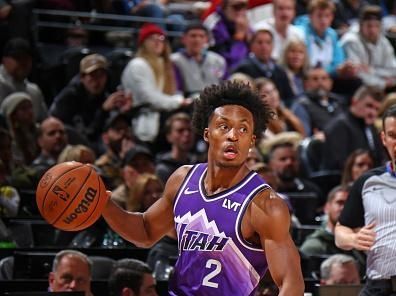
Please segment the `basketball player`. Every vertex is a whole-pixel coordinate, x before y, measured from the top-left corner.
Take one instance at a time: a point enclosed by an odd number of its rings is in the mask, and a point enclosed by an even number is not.
[[[166,234],[176,229],[179,247],[179,256],[169,287],[169,295],[253,295],[259,281],[269,269],[274,280],[280,289],[280,295],[303,295],[304,285],[300,265],[298,252],[289,234],[290,217],[287,206],[259,176],[247,168],[246,161],[250,147],[254,147],[256,139],[262,134],[273,113],[247,85],[234,82],[228,82],[221,85],[213,85],[206,88],[196,102],[193,117],[193,125],[203,136],[208,145],[208,163],[184,166],[175,171],[168,180],[163,196],[143,214],[122,211],[110,199],[103,213],[104,218],[113,229],[124,237],[138,246],[149,247]]]

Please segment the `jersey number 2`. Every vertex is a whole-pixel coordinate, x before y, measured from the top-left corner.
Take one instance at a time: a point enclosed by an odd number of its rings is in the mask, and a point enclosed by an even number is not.
[[[213,288],[218,288],[218,283],[211,281],[213,278],[221,272],[222,268],[221,262],[217,260],[213,259],[209,259],[206,263],[206,268],[211,268],[214,264],[215,268],[214,270],[213,270],[205,276],[201,285]]]

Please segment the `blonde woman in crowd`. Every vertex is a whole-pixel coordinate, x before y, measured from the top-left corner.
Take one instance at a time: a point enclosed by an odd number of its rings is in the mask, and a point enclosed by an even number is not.
[[[163,30],[155,24],[147,23],[139,30],[137,54],[135,58],[131,60],[123,71],[121,79],[124,89],[131,91],[133,95],[135,108],[139,113],[133,121],[133,125],[134,133],[138,140],[148,143],[153,143],[157,138],[160,128],[160,112],[165,111],[171,111],[179,108],[188,106],[192,103],[192,99],[186,99],[180,94],[176,93],[177,88],[174,70],[170,58],[171,50]]]
[[[309,67],[309,59],[305,43],[299,39],[295,38],[287,42],[285,46],[284,50],[280,58],[280,64],[285,70],[289,79],[289,83],[296,98],[304,93],[304,88],[303,84],[304,76]]]
[[[254,82],[257,89],[263,100],[267,101],[270,106],[276,111],[277,117],[270,122],[267,129],[266,134],[268,136],[284,132],[291,131],[299,133],[303,137],[305,137],[305,133],[303,125],[298,117],[297,117],[286,107],[282,104],[279,92],[274,83],[270,79],[264,78],[257,78]]]
[[[137,176],[136,181],[132,187],[128,187],[126,183],[122,184],[113,191],[112,195],[112,199],[116,201],[122,207],[129,211],[143,212],[151,206],[161,195],[163,191],[164,187],[162,182],[159,177],[153,174],[144,173]]]
[[[90,148],[84,145],[69,145],[65,147],[61,153],[58,158],[58,163],[66,162],[71,161],[75,161],[83,163],[93,164],[95,161],[96,157],[94,151]]]

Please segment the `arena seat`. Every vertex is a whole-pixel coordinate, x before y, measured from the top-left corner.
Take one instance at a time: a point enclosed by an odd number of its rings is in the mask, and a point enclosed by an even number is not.
[[[3,258],[0,260],[0,280],[11,280],[13,277],[14,261],[14,257],[12,256],[8,256]]]

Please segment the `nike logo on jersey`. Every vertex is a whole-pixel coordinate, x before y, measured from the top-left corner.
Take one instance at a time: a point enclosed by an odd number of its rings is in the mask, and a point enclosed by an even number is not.
[[[193,194],[198,192],[198,190],[191,190],[187,187],[184,192],[184,194],[188,195]]]

